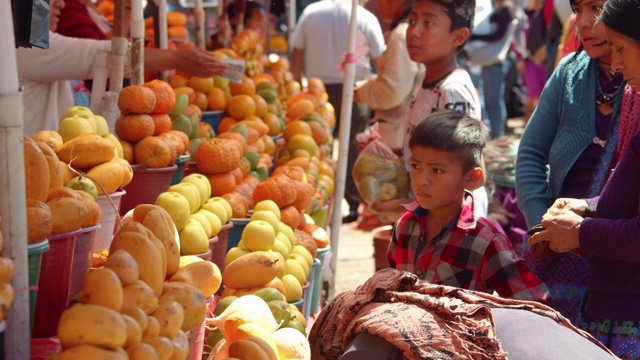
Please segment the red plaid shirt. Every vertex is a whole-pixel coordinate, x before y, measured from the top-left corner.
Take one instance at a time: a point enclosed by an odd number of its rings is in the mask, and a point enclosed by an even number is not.
[[[473,197],[468,192],[459,216],[441,230],[440,234],[427,244],[423,236],[426,232],[426,210],[420,207],[417,202],[407,206],[407,211],[395,224],[387,256],[391,268],[416,274],[419,278],[434,283],[490,293],[495,290],[500,296],[524,300],[546,301],[548,291],[546,287],[529,269],[524,260],[517,257],[508,239],[487,220],[483,218],[475,219],[473,215]]]

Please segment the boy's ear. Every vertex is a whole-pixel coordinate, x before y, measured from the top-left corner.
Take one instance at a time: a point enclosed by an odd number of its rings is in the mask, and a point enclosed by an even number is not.
[[[472,191],[477,189],[483,186],[485,182],[484,177],[484,170],[480,167],[475,167],[467,173],[466,178],[465,189]]]
[[[454,43],[452,44],[456,47],[459,47],[465,44],[470,36],[470,32],[469,28],[465,27],[461,27],[461,28],[455,30],[454,39]]]

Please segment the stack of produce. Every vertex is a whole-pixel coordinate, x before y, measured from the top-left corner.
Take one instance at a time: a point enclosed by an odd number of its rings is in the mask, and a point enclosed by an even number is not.
[[[218,290],[221,282],[220,272],[215,264],[200,259],[181,262],[171,217],[166,211],[155,205],[143,204],[136,207],[132,214],[115,235],[104,267],[92,269],[86,276],[83,290],[77,297],[77,302],[64,312],[59,322],[58,333],[62,347],[62,357],[85,359],[105,358],[114,359],[185,359],[189,354],[188,332],[204,322],[206,311],[206,299]]]
[[[290,319],[292,308],[271,292],[259,291],[252,295],[244,295],[238,298],[234,297],[223,298],[215,309],[216,317],[207,320],[207,324],[215,327],[208,336],[207,343],[214,347],[210,355],[214,360],[231,358],[256,360],[293,359],[310,360],[310,346],[304,331],[289,325],[295,321]],[[301,316],[298,311],[297,316]]]
[[[181,12],[166,12],[167,30],[167,38],[175,40],[183,40],[187,38],[189,34],[189,32],[185,25],[187,24],[187,18],[185,14]],[[145,20],[145,38],[149,39],[153,38],[155,34],[154,29],[154,17],[150,17]]]
[[[167,212],[178,230],[180,245],[180,254],[185,255],[201,254],[207,251],[209,244],[209,239],[218,235],[222,226],[228,222],[232,215],[232,208],[226,200],[220,197],[211,197],[211,188],[208,178],[201,174],[190,174],[182,179],[180,183],[171,186],[157,197],[155,204]]]
[[[185,154],[188,150],[190,140],[188,135],[182,131],[172,130],[172,120],[168,113],[173,110],[176,100],[175,93],[169,84],[160,80],[153,80],[142,85],[134,85],[123,88],[118,97],[118,106],[122,114],[116,121],[116,131],[124,150],[125,157],[131,164],[141,164],[148,168],[161,168],[170,166],[175,163],[176,156]]]
[[[247,76],[252,77],[264,72],[264,69],[260,60],[263,53],[263,45],[259,43],[260,37],[256,30],[246,29],[241,32],[232,38],[230,47],[234,52],[238,54],[239,58],[244,59],[246,64],[245,73]]]

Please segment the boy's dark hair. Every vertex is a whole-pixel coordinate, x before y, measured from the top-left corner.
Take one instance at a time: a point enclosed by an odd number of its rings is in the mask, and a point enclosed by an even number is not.
[[[428,116],[420,122],[411,135],[409,142],[409,148],[412,149],[416,147],[434,148],[443,151],[455,153],[460,159],[463,164],[463,170],[467,171],[473,168],[481,165],[481,156],[488,137],[488,128],[481,122],[467,115],[464,115],[456,111],[450,110],[448,111],[437,112]]]
[[[461,28],[468,27],[470,34],[473,29],[473,23],[475,15],[476,0],[426,0],[443,6],[446,14],[451,18],[451,31]],[[426,1],[424,0],[415,0],[418,1]]]

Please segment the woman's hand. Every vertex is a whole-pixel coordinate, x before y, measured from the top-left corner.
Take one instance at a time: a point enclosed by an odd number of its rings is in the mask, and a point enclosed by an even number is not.
[[[193,76],[202,77],[210,77],[222,74],[223,70],[227,68],[227,65],[216,59],[212,56],[211,52],[197,48],[188,48],[175,50],[176,58],[175,65],[175,69],[182,72]]]
[[[549,241],[549,248],[555,252],[560,253],[565,253],[580,247],[579,236],[579,229],[584,218],[573,212],[567,212],[559,215],[555,215],[546,214],[543,218],[541,225],[545,230],[536,233],[529,238],[528,243],[531,246],[545,241]]]
[[[557,215],[566,214],[564,213],[572,212],[582,217],[584,217],[588,205],[586,201],[582,199],[564,198],[558,198],[548,210],[547,214],[552,216]]]

